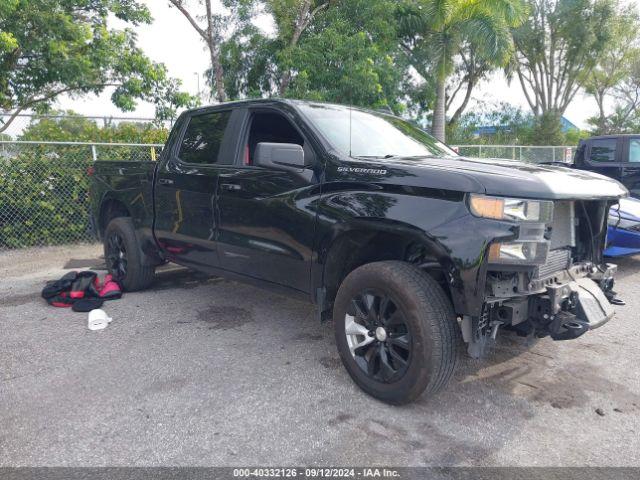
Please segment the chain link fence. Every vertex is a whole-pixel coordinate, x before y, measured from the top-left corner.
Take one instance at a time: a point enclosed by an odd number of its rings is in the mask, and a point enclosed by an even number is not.
[[[572,163],[575,150],[575,146],[530,146],[508,145],[461,145],[453,147],[463,156],[483,158],[503,158],[533,163],[563,162],[568,163]]]
[[[27,142],[0,141],[0,250],[95,241],[89,226],[89,205],[88,192],[90,178],[87,171],[94,161],[155,161],[161,151],[162,144],[150,144]],[[495,146],[488,145],[463,145],[456,147],[461,155],[488,158],[507,158],[532,162],[569,161],[573,155],[572,147]]]
[[[52,245],[95,241],[89,226],[89,177],[87,170],[95,160],[129,161],[155,160],[161,151],[162,145],[65,143],[53,142],[12,142],[0,141],[0,250],[37,246]]]

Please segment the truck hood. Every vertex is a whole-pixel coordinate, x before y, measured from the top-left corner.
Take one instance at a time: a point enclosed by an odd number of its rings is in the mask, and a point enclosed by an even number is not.
[[[446,173],[455,173],[467,177],[468,181],[479,184],[486,194],[493,195],[556,200],[565,199],[616,199],[628,196],[628,191],[622,184],[607,177],[595,173],[559,166],[532,164],[502,159],[484,159],[465,157],[435,157],[405,158],[399,157],[385,160],[385,166],[410,169],[412,174],[422,177],[430,174],[426,171]]]

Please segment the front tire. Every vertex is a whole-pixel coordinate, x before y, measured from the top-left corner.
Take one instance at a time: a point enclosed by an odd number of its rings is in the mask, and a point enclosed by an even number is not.
[[[424,392],[428,395],[434,394],[450,380],[456,364],[459,331],[451,303],[438,283],[427,274],[410,264],[398,261],[384,261],[367,264],[356,269],[347,276],[340,287],[334,305],[334,319],[336,342],[343,364],[356,384],[367,393],[378,399],[391,404],[403,404],[413,401]]]
[[[107,226],[104,236],[104,256],[108,271],[120,285],[124,291],[135,291],[145,289],[153,282],[155,274],[155,267],[144,264],[132,220],[127,217],[119,217],[111,220]]]

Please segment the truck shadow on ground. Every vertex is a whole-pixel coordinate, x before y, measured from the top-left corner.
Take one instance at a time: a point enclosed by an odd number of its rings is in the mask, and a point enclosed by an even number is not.
[[[615,392],[614,401],[608,409],[616,414],[640,410],[640,397],[625,385],[612,381],[596,365],[582,361],[568,361],[562,357],[560,349],[564,346],[547,339],[530,340],[505,331],[484,358],[477,360],[467,357],[465,345],[461,343],[458,367],[454,377],[443,393],[447,400],[447,409],[451,410],[451,402],[458,403],[477,395],[478,391],[492,390],[498,395],[502,395],[528,403],[545,404],[557,409],[588,407],[592,403],[593,392]],[[282,311],[292,309],[306,312],[298,322],[293,340],[297,342],[322,343],[331,354],[324,354],[317,359],[320,367],[334,371],[338,374],[343,368],[335,346],[332,322],[318,324],[313,313],[313,307],[269,292],[245,285],[239,288],[248,290],[242,296],[249,296],[249,290],[256,291],[256,296],[276,297]],[[217,330],[236,330],[248,323],[266,323],[264,319],[255,319],[256,313],[252,307],[230,304],[209,305],[198,309],[193,320],[182,320],[178,323],[204,322],[209,328]],[[212,286],[228,282],[221,278],[180,268],[170,268],[157,273],[157,279],[149,290],[192,289],[202,286]],[[580,349],[606,355],[606,346],[581,340]],[[620,271],[631,273],[640,266],[640,259],[625,259]],[[268,329],[289,328],[279,322],[269,322]],[[433,399],[419,399],[417,405],[435,403],[440,395]],[[535,408],[520,411],[524,418],[533,414]]]
[[[156,277],[148,290],[153,291],[161,291],[173,289],[193,289],[205,285],[211,285],[226,281],[224,279],[204,273],[190,270],[182,267],[162,266],[156,273]]]
[[[155,290],[159,291],[171,289],[188,289],[195,288],[201,285],[216,283],[224,280],[218,277],[208,274],[192,270],[172,264],[165,264],[157,268],[155,279],[149,290]],[[62,268],[66,270],[87,269],[99,271],[105,271],[107,270],[103,255],[93,258],[72,258],[65,262]]]
[[[188,306],[179,316],[166,316],[165,322],[196,336],[210,333],[220,341],[217,348],[225,350],[224,356],[242,362],[256,370],[265,357],[243,354],[231,346],[239,341],[252,342],[256,338],[267,338],[273,346],[268,352],[281,361],[281,380],[277,388],[287,390],[293,385],[312,392],[304,396],[306,403],[331,403],[338,392],[349,398],[349,403],[335,402],[336,409],[317,415],[317,427],[341,435],[340,445],[351,446],[345,451],[344,463],[352,449],[366,449],[371,457],[387,459],[387,454],[401,448],[406,461],[413,464],[450,465],[490,462],[493,455],[519,435],[524,425],[541,416],[573,410],[582,412],[586,421],[624,419],[624,415],[638,415],[640,398],[625,385],[607,377],[605,370],[577,354],[581,352],[609,355],[615,347],[587,338],[577,340],[577,346],[543,339],[532,342],[508,332],[501,332],[497,342],[484,359],[474,360],[467,357],[465,347],[460,344],[460,360],[454,378],[441,392],[430,398],[422,397],[412,404],[393,408],[357,390],[342,365],[336,349],[332,322],[318,323],[313,306],[265,290],[178,268],[162,268],[148,292],[165,291],[161,296],[184,295]],[[492,419],[502,424],[501,434],[489,439],[484,433]],[[312,368],[320,369],[319,377],[306,379],[299,371]],[[164,392],[167,385],[159,384],[157,391]],[[303,456],[299,463],[312,460]],[[290,359],[302,357],[300,363]]]

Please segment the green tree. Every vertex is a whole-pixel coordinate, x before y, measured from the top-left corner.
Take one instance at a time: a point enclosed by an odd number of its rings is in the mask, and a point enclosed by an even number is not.
[[[532,145],[563,145],[565,137],[562,130],[561,117],[556,111],[550,110],[537,115],[534,120],[533,127],[527,142]]]
[[[397,112],[401,111],[402,84],[407,67],[398,62],[395,24],[389,21],[396,9],[393,0],[343,0],[339,2],[305,2],[284,0],[267,2],[276,26],[276,35],[268,37],[250,23],[236,31],[222,47],[225,72],[225,86],[231,98],[279,95],[289,97],[349,103],[377,108],[387,107]],[[290,4],[297,7],[290,10],[283,7]]]
[[[148,122],[134,122],[122,121],[116,124],[112,123],[100,124],[94,120],[78,115],[70,110],[54,116],[34,117],[30,123],[19,136],[19,140],[38,141],[81,142],[129,143],[152,144],[164,143],[168,135],[167,128],[158,126]]]
[[[460,117],[465,111],[471,99],[473,91],[480,81],[484,79],[493,71],[497,68],[494,62],[477,53],[477,49],[474,44],[466,44],[460,50],[455,59],[453,73],[449,79],[446,86],[445,103],[445,112],[449,112],[458,99],[459,94],[462,95],[462,100],[448,120],[448,125],[450,126],[456,123]]]
[[[598,116],[589,119],[588,123],[594,127],[593,133],[637,133],[640,129],[640,58],[636,58],[625,69],[625,75],[620,79],[612,90],[611,95],[614,100],[614,108],[613,112],[605,116],[604,121]]]
[[[598,116],[588,119],[588,123],[593,127],[592,134],[612,133],[623,134],[637,133],[640,129],[640,116],[636,109],[631,109],[627,106],[620,104],[616,104],[612,112],[606,116],[603,124]]]
[[[62,94],[78,96],[89,93],[99,94],[108,87],[113,87],[112,102],[122,110],[134,110],[137,99],[155,102],[158,116],[173,116],[176,107],[189,104],[192,100],[190,96],[179,91],[179,81],[169,78],[165,67],[148,59],[136,45],[136,37],[130,29],[118,30],[108,28],[107,21],[110,14],[132,25],[151,22],[148,8],[135,1],[118,2],[111,0],[3,0],[0,4],[0,108],[9,118],[0,128],[0,132],[4,131],[21,111],[28,109],[44,111]]]
[[[585,80],[585,89],[596,101],[598,108],[598,115],[594,121],[595,132],[599,134],[611,133],[607,125],[607,116],[605,110],[605,102],[607,98],[616,94],[616,89],[628,78],[633,75],[632,69],[640,60],[640,52],[638,34],[640,30],[640,19],[634,6],[626,6],[611,19],[611,38],[606,44],[598,62]]]
[[[525,112],[522,108],[507,103],[487,104],[480,102],[476,109],[461,116],[459,121],[449,125],[448,132],[449,141],[453,144],[474,144],[515,145],[524,144],[530,139],[534,122],[533,115],[529,112]],[[495,127],[491,135],[478,135],[478,130],[482,127]]]
[[[191,26],[205,44],[209,53],[210,61],[210,66],[205,73],[205,77],[211,89],[213,98],[219,102],[223,102],[228,99],[225,87],[225,78],[227,74],[224,67],[222,47],[227,37],[234,35],[235,31],[250,21],[254,12],[254,0],[222,0],[219,5],[211,0],[200,0],[196,2],[188,0],[169,0],[169,5],[176,8],[187,20]]]
[[[457,145],[472,144],[509,145],[576,145],[579,139],[588,136],[588,132],[576,129],[563,130],[558,117],[546,118],[552,114],[544,114],[536,117],[529,110],[525,111],[520,107],[504,103],[493,105],[480,102],[476,109],[461,116],[459,122],[449,126],[448,133],[450,142]],[[490,134],[482,134],[480,127],[493,127]],[[507,156],[511,156],[514,152],[507,149],[503,150]]]
[[[228,98],[233,100],[248,97],[259,97],[275,95],[277,85],[277,69],[274,61],[275,55],[278,49],[276,40],[265,35],[251,23],[247,23],[241,28],[237,30],[233,34],[221,47],[221,64],[225,72],[224,81],[224,87]]]
[[[524,18],[525,9],[521,0],[418,0],[404,3],[400,8],[401,40],[412,64],[421,74],[433,76],[435,84],[435,102],[433,114],[432,133],[440,140],[445,141],[446,87],[447,80],[454,70],[454,57],[467,45],[472,45],[476,55],[495,65],[505,65],[514,50],[510,29],[519,25]]]
[[[280,47],[277,56],[278,63],[281,74],[279,79],[278,92],[279,96],[285,96],[292,78],[292,70],[295,66],[293,56],[303,33],[310,27],[317,16],[331,5],[336,3],[336,0],[267,0],[266,5],[268,11],[272,13],[277,31],[277,39]]]
[[[612,18],[615,12],[614,0],[527,0],[529,8],[529,15],[525,23],[513,31],[517,53],[509,69],[509,74],[517,75],[527,101],[536,116],[546,114],[542,123],[549,123],[545,130],[554,131],[559,128],[559,119],[591,73],[612,37]]]
[[[405,69],[399,62],[395,25],[388,20],[393,17],[395,2],[383,0],[344,0],[321,15],[300,41],[292,56],[296,71],[286,96],[348,103],[375,108],[387,108],[397,113],[403,109],[400,103]]]

